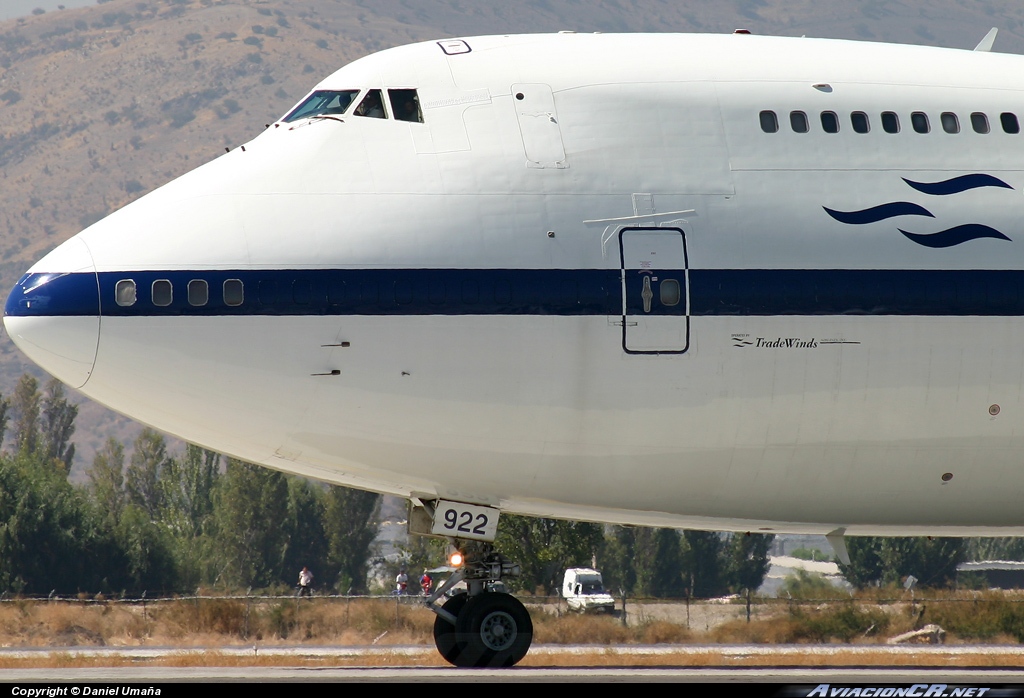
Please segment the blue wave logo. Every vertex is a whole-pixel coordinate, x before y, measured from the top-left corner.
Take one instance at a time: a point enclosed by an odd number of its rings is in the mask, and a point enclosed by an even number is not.
[[[942,196],[954,194],[973,189],[987,187],[995,187],[1011,189],[1014,188],[1002,180],[991,175],[980,173],[975,173],[956,177],[938,182],[930,183],[925,183],[913,181],[906,178],[902,178],[904,182],[913,188],[925,194]]]
[[[925,216],[934,218],[933,214],[920,205],[908,202],[893,202],[866,209],[847,212],[839,211],[823,207],[826,212],[833,218],[842,223],[857,225],[868,224],[895,217],[909,215]]]
[[[957,226],[931,234],[914,233],[897,228],[907,239],[920,245],[936,249],[956,246],[972,240],[988,238],[1012,241],[1008,236],[989,226],[973,223]],[[897,201],[855,211],[840,211],[823,207],[827,214],[841,223],[853,225],[865,225],[896,217],[913,215],[934,218],[934,214],[921,205],[904,201]],[[948,196],[975,189],[989,187],[1013,189],[1011,185],[996,177],[983,173],[973,173],[935,182],[920,182],[902,178],[907,185],[924,194],[935,196]]]
[[[991,238],[1012,241],[1006,235],[991,227],[979,224],[965,224],[931,234],[917,234],[899,229],[902,234],[915,243],[932,248],[944,248],[958,245],[971,240],[986,238]]]

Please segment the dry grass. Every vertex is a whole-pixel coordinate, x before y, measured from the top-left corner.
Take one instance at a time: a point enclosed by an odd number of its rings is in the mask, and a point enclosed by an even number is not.
[[[272,642],[276,644],[424,644],[432,642],[433,614],[420,604],[408,599],[398,601],[387,599],[245,600],[203,598],[190,600],[151,602],[144,607],[140,604],[52,602],[20,601],[0,604],[0,647],[169,645],[185,647],[247,645],[257,642]]]
[[[704,632],[685,628],[686,607],[632,605],[629,626],[612,616],[557,615],[533,609],[535,643],[549,645],[594,645],[594,651],[585,653],[550,651],[529,654],[522,666],[759,666],[784,664],[795,666],[1018,666],[1024,654],[1013,647],[1024,631],[1024,597],[1013,594],[950,594],[894,603],[882,597],[817,604],[764,604],[757,608],[751,623],[736,618],[735,608],[719,605],[721,622]],[[22,601],[0,603],[0,647],[78,646],[109,647],[173,646],[183,650],[160,658],[86,656],[68,651],[30,657],[0,657],[0,668],[127,666],[142,662],[156,666],[444,666],[432,649],[433,614],[414,599],[262,599],[242,600],[203,598],[140,604]],[[1006,643],[1005,651],[955,655],[944,652],[865,651],[869,646],[928,622],[937,622],[948,630],[947,642],[952,645],[978,641]],[[370,646],[421,645],[424,652],[390,651],[339,656],[285,656],[258,651],[268,644],[300,646]],[[824,644],[841,650],[832,654],[783,648],[770,654],[740,653],[727,647],[663,653],[643,650],[644,645],[691,645],[696,644]],[[254,647],[252,655],[190,649],[210,647]],[[696,614],[715,610],[694,605],[690,609]],[[628,654],[620,648],[634,646]]]

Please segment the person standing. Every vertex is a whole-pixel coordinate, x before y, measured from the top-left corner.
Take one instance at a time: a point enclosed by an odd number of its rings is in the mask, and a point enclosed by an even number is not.
[[[313,573],[305,565],[299,573],[298,584],[298,596],[312,596]]]

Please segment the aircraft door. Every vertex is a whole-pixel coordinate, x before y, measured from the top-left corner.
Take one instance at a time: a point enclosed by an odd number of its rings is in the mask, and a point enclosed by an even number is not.
[[[685,234],[681,228],[624,228],[619,234],[622,269],[623,328],[622,343],[624,351],[631,354],[662,354],[685,353],[689,344],[689,302]]]

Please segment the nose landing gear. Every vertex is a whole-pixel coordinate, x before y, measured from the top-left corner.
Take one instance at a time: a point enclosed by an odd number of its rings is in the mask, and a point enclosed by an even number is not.
[[[457,666],[488,667],[511,667],[518,663],[527,653],[531,644],[533,630],[531,618],[522,603],[510,595],[498,592],[486,592],[468,600],[458,617],[456,638],[460,651],[454,662]]]
[[[493,551],[489,543],[466,544],[464,567],[458,571],[428,599],[428,605],[436,614],[433,632],[436,647],[447,662],[460,667],[512,667],[525,657],[532,643],[533,627],[529,613],[521,602],[505,592],[495,590],[504,576],[518,576],[519,567]],[[468,592],[455,594],[439,609],[433,602],[461,581],[466,581]]]

